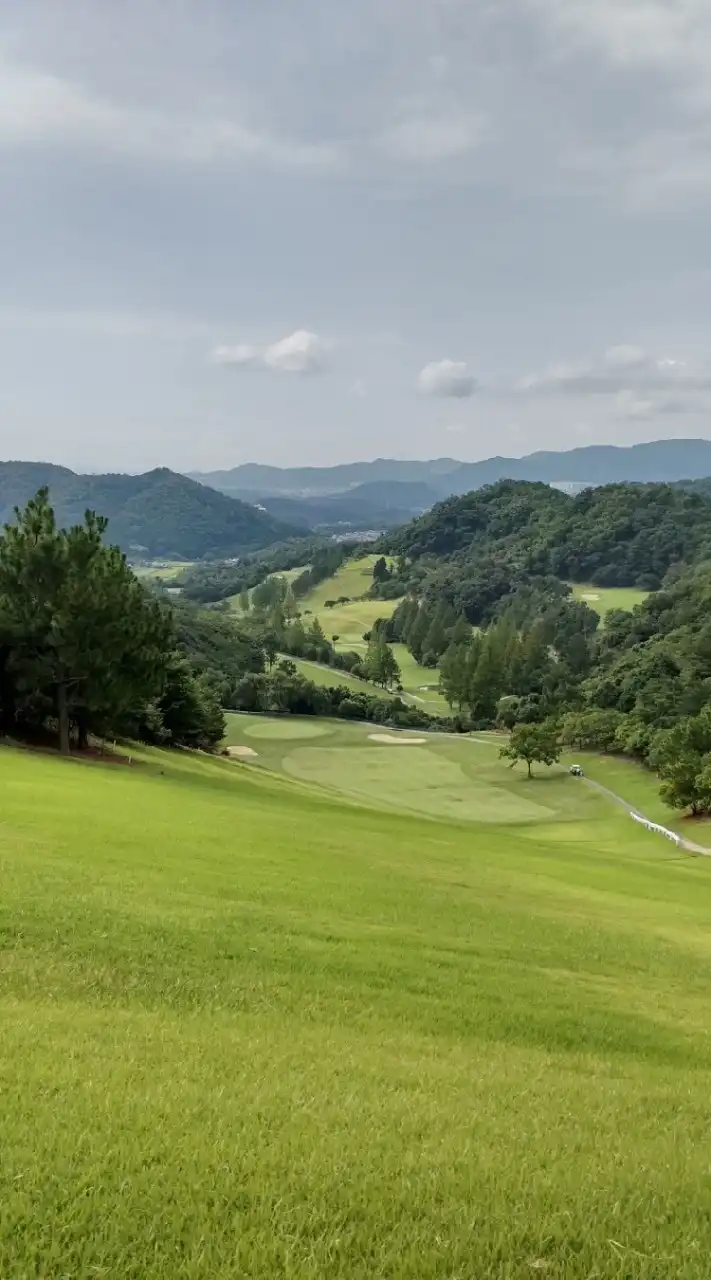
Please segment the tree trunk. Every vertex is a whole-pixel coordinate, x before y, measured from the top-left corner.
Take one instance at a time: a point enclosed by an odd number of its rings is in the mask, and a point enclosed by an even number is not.
[[[527,759],[528,775],[529,780],[532,776],[532,768],[531,761]]]
[[[57,707],[59,726],[59,744],[61,753],[66,755],[70,754],[70,728],[68,704],[67,689],[66,680],[60,679],[57,686]]]

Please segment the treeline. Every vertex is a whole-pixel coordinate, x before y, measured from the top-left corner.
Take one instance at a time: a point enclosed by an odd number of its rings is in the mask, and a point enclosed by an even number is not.
[[[352,720],[367,721],[395,728],[411,728],[444,730],[461,729],[460,722],[432,716],[419,707],[407,704],[397,695],[391,697],[379,696],[341,685],[324,686],[318,685],[299,672],[291,659],[283,658],[268,672],[246,675],[235,689],[231,706],[233,710],[301,715],[329,716]]]
[[[224,736],[224,722],[218,697],[207,674],[193,667],[180,643],[170,611],[137,581],[120,550],[103,542],[107,521],[91,512],[69,529],[58,528],[46,489],[40,490],[0,537],[0,733],[37,742],[54,736],[65,753],[74,745],[85,748],[92,734],[106,739],[129,735],[149,742],[211,747]]]
[[[311,536],[278,543],[261,552],[245,556],[235,563],[200,564],[192,566],[174,580],[174,585],[179,586],[184,597],[200,603],[218,602],[251,590],[272,575],[285,572],[314,561],[321,551],[331,551],[333,544],[321,537]]]
[[[398,557],[399,593],[426,591],[447,600],[473,623],[480,623],[494,604],[505,597],[518,584],[546,576],[602,586],[632,586],[647,590],[658,590],[672,566],[702,561],[711,553],[711,503],[704,495],[663,484],[621,484],[586,490],[573,498],[544,484],[505,481],[439,504],[424,516],[381,540],[381,549]],[[397,589],[394,579],[387,590]]]

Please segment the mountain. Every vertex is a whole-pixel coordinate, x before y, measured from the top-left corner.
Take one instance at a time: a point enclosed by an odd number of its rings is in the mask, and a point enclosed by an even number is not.
[[[128,552],[139,548],[145,557],[198,559],[204,556],[228,557],[263,548],[303,532],[286,522],[163,467],[141,475],[79,475],[63,467],[43,463],[5,462],[0,463],[0,521],[11,520],[15,506],[23,506],[39,487],[48,486],[59,524],[67,525],[80,521],[88,507],[109,518],[108,538]]]
[[[263,495],[283,495],[307,497],[345,492],[361,485],[375,482],[418,483],[431,484],[438,476],[443,478],[456,471],[462,464],[453,459],[446,458],[430,461],[407,461],[380,459],[370,462],[358,462],[329,467],[282,468],[249,463],[224,471],[190,473],[191,478],[229,493],[248,492]]]
[[[563,451],[541,451],[519,458],[494,457],[476,463],[464,463],[448,458],[425,461],[404,461],[381,459],[329,467],[280,468],[247,464],[225,471],[193,474],[193,478],[225,492],[244,495],[305,497],[342,493],[373,484],[424,484],[441,498],[464,493],[507,478],[559,484],[598,485],[623,482],[659,482],[692,479],[711,476],[711,440],[663,440],[626,447],[603,445],[585,446]]]
[[[453,582],[480,580],[485,563],[509,579],[518,571],[597,585],[657,589],[671,566],[707,558],[711,552],[711,501],[700,494],[687,492],[679,485],[626,483],[588,489],[571,497],[546,484],[509,479],[438,503],[431,511],[383,538],[383,549],[405,557],[413,566],[425,558],[426,565],[438,560]],[[443,577],[437,585],[446,591]]]
[[[385,530],[407,522],[431,508],[438,501],[439,495],[436,490],[422,482],[399,482],[377,481],[356,486],[342,493],[303,497],[263,494],[251,495],[249,490],[235,491],[235,495],[246,500],[257,501],[270,515],[305,529],[316,529],[322,532]]]

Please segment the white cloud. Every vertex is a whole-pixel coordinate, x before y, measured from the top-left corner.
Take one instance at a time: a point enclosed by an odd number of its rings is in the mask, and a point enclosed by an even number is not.
[[[711,389],[711,371],[695,369],[676,359],[654,357],[638,346],[621,345],[611,347],[600,358],[569,364],[563,363],[551,365],[546,371],[529,375],[519,382],[516,389],[520,392],[591,394],[602,395],[633,391],[675,391],[680,393]]]
[[[618,393],[615,399],[616,416],[622,421],[642,421],[660,416],[674,416],[703,411],[703,407],[694,397],[678,397],[658,395],[641,396],[629,389]]]
[[[277,167],[319,171],[337,167],[341,160],[337,147],[282,138],[227,115],[197,111],[179,112],[117,104],[103,98],[66,79],[29,67],[19,67],[0,62],[0,148],[13,149],[47,146],[89,147],[134,158],[193,164],[252,162]]]
[[[211,354],[212,363],[220,365],[229,365],[247,368],[258,368],[264,365],[263,351],[250,344],[237,344],[235,345],[221,345],[215,348]]]
[[[267,347],[264,353],[264,362],[267,368],[288,373],[305,374],[323,371],[326,359],[326,344],[314,333],[304,330],[298,330],[289,336]]]
[[[462,112],[445,115],[415,115],[404,118],[384,131],[381,140],[381,145],[385,152],[399,159],[427,164],[433,162],[451,160],[475,150],[482,144],[485,136],[485,125],[483,117],[479,113]]]
[[[420,371],[416,384],[418,391],[423,394],[433,396],[461,398],[469,398],[476,388],[476,380],[469,372],[465,362],[443,359],[428,364]]]
[[[321,372],[326,367],[329,344],[308,330],[297,330],[289,336],[274,343],[262,347],[252,344],[221,345],[215,348],[211,354],[212,363],[248,369],[259,369],[291,374],[303,375]]]

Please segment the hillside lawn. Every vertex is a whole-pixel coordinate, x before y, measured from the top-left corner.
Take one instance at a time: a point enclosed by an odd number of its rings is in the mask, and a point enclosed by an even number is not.
[[[711,1044],[709,1037],[711,866],[636,828],[621,811],[560,772],[530,781],[497,761],[494,743],[444,739],[413,747],[373,744],[363,726],[232,717],[229,732],[261,753],[252,764],[176,752],[134,751],[133,765],[84,763],[2,748],[2,774],[0,1275],[9,1277],[296,1278],[350,1280],[515,1280],[525,1277],[703,1280],[711,1251],[708,1144]]]
[[[133,572],[137,577],[158,582],[164,581],[168,582],[176,578],[185,571],[193,567],[192,562],[180,561],[164,561],[153,564],[132,566]]]
[[[694,819],[666,805],[660,796],[661,782],[653,772],[642,765],[619,756],[571,752],[566,760],[581,764],[587,776],[614,792],[651,820],[679,833],[692,842],[711,847],[711,821],[707,819]]]
[[[637,605],[643,603],[650,593],[646,591],[630,588],[604,588],[589,584],[571,584],[573,597],[579,600],[583,600],[594,610],[599,614],[604,624],[605,615],[612,610],[621,610],[630,611]]]
[[[337,634],[336,648],[342,651],[353,650],[364,654],[368,646],[363,637],[372,627],[377,619],[391,617],[397,604],[396,600],[353,599],[350,603],[327,609],[323,606],[326,600],[362,594],[372,586],[372,568],[378,556],[371,554],[357,560],[346,562],[333,577],[321,584],[299,603],[302,614],[310,613],[318,616],[325,633],[330,640]],[[445,700],[438,692],[439,672],[435,670],[422,667],[402,644],[394,644],[392,648],[401,670],[403,689],[431,714],[449,714],[450,710]]]

